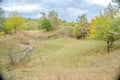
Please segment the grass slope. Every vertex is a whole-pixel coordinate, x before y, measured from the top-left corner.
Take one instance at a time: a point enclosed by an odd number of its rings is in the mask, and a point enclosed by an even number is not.
[[[81,65],[86,64],[91,60],[93,59],[91,58],[95,56],[91,55],[88,54],[93,50],[93,49],[98,48],[105,45],[101,44],[104,42],[96,41],[88,41],[80,40],[82,41],[70,39],[56,39],[58,40],[44,41],[41,42],[36,45],[36,49],[34,53],[33,52],[34,56],[33,54],[32,59],[35,58],[41,57],[42,58],[46,58],[45,64],[50,65],[57,65],[61,66],[59,65],[70,66]]]
[[[109,54],[106,53],[105,48],[105,42],[99,41],[82,40],[68,39],[55,39],[57,40],[42,41],[38,42],[35,46],[36,47],[35,49],[30,56],[30,62],[29,62],[24,66],[20,66],[11,70],[8,68],[4,68],[4,70],[3,70],[7,77],[12,79],[15,80],[114,80],[115,74],[118,69],[119,65],[120,55],[120,51],[117,49],[113,51]],[[118,47],[117,43],[116,42],[115,47],[117,46]],[[113,47],[114,49],[114,46]]]

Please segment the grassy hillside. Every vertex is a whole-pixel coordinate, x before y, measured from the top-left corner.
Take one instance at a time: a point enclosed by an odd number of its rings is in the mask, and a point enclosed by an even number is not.
[[[37,48],[33,54],[35,54],[33,58],[39,57],[44,58],[44,57],[47,58],[47,61],[45,61],[45,64],[50,65],[55,65],[53,66],[57,65],[60,66],[58,65],[71,66],[75,66],[75,65],[77,66],[82,64],[86,64],[91,60],[93,59],[91,58],[95,56],[89,54],[91,54],[90,52],[97,47],[98,49],[98,46],[105,46],[101,44],[103,42],[95,41],[88,41],[80,40],[82,41],[70,39],[56,39],[58,40],[44,41],[43,41],[37,44],[36,47]],[[92,45],[93,44],[95,45]]]
[[[3,71],[7,78],[11,78],[13,80],[114,80],[118,70],[119,70],[119,68],[120,62],[119,64],[120,56],[120,50],[119,52],[120,47],[118,43],[114,43],[116,44],[112,47],[114,50],[112,50],[110,54],[107,54],[105,48],[106,45],[105,42],[99,41],[82,40],[68,39],[55,39],[57,40],[41,41],[36,43],[38,44],[35,44],[35,50],[31,53],[29,62],[23,65],[19,65],[13,68],[13,67],[4,66]],[[117,50],[116,48],[117,46]]]

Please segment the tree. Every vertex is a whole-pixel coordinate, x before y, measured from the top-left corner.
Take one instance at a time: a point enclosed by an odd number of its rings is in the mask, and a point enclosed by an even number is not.
[[[48,32],[51,28],[51,25],[49,21],[45,18],[41,20],[41,25],[42,29],[46,29]]]
[[[83,38],[84,37],[87,35],[88,31],[89,22],[88,21],[86,17],[86,14],[82,14],[84,15],[79,16],[77,21],[78,21],[79,26],[81,30],[81,34]]]
[[[86,19],[86,14],[84,14],[78,17],[79,18],[78,21],[80,28],[88,28],[89,24],[87,18]]]
[[[1,33],[4,29],[3,28],[3,24],[5,20],[5,14],[4,16],[5,11],[1,8],[0,9],[0,31]]]
[[[79,31],[78,25],[75,25],[72,32],[73,37],[77,38],[78,40],[81,35],[80,30]]]
[[[48,32],[51,28],[51,24],[47,17],[46,18],[46,14],[43,12],[41,12],[41,16],[38,28],[41,29],[46,29]]]
[[[47,18],[46,13],[42,12],[40,12],[41,16],[41,19]]]
[[[60,19],[58,17],[58,13],[53,10],[49,12],[48,15],[48,19],[50,22],[52,27],[54,28],[58,27],[58,26],[60,23]]]
[[[105,9],[103,14],[108,16],[112,19],[117,15],[116,12],[117,14],[119,10],[118,9],[117,10],[115,6],[114,8],[110,2],[109,4],[106,9]],[[102,15],[102,14],[101,13],[101,15]]]
[[[90,27],[90,38],[104,40],[107,42],[107,51],[109,54],[109,50],[115,41],[120,38],[120,22],[119,24],[120,19],[115,16],[117,12],[116,13],[116,9],[115,11],[112,5],[112,8],[111,5],[108,5],[108,6],[105,11],[104,13],[99,16],[97,16],[91,20]]]
[[[117,4],[120,9],[120,0],[111,0]]]
[[[10,33],[14,32],[17,33],[17,31],[23,29],[24,27],[24,20],[21,16],[17,11],[13,11],[13,13],[12,11],[10,17],[7,18],[4,24],[5,25],[5,29],[6,33]]]

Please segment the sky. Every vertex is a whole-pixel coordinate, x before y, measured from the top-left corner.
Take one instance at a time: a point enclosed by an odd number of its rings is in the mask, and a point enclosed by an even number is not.
[[[92,19],[94,16],[99,15],[99,13],[104,11],[104,10],[111,1],[112,0],[0,0],[0,6],[3,10],[7,11],[6,12],[7,17],[11,11],[13,11],[17,10],[23,17],[30,18],[40,18],[40,12],[44,12],[48,14],[49,11],[53,10],[57,12],[58,12],[58,17],[62,19],[63,20],[70,21],[74,21],[79,17],[77,16],[81,16],[83,14],[87,14],[87,16],[88,20]]]

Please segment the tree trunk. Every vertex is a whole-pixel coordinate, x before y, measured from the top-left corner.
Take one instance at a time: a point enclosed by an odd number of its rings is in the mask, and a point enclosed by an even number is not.
[[[109,41],[108,39],[107,44],[107,51],[109,54],[111,46],[113,45],[113,41]]]
[[[107,41],[107,51],[109,54],[109,41]]]
[[[17,31],[16,26],[15,28],[14,26],[15,33],[16,35]]]

